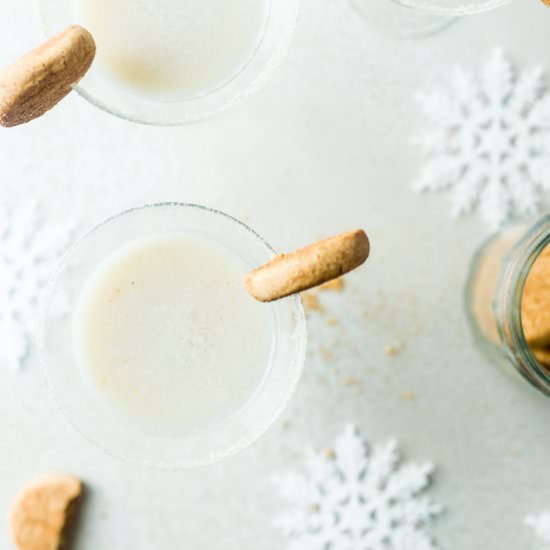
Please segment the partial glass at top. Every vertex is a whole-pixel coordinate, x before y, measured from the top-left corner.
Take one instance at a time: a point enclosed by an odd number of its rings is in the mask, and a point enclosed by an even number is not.
[[[395,2],[404,6],[442,15],[455,16],[477,13],[490,10],[507,4],[514,0],[392,0]]]
[[[96,56],[91,68],[74,90],[94,105],[113,115],[137,123],[162,126],[184,125],[198,122],[240,104],[268,81],[285,56],[296,23],[299,0],[272,1],[268,0],[122,0],[34,0],[38,24],[46,39],[77,23],[91,32],[97,45]]]

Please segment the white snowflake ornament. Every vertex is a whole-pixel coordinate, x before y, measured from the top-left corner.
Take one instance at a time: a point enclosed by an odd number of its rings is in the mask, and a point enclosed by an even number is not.
[[[550,511],[546,511],[538,514],[539,515],[532,515],[525,518],[525,523],[532,528],[535,534],[540,540],[544,545],[540,549],[550,549]]]
[[[496,49],[478,76],[460,67],[455,68],[451,75],[449,89],[438,91],[419,91],[416,98],[430,127],[413,139],[428,159],[413,188],[420,191],[451,188],[451,212],[453,216],[471,212],[478,204],[482,218],[495,230],[512,216],[531,215],[539,209],[541,191],[550,189],[550,96],[547,92],[546,78],[541,66],[518,74],[500,50]]]
[[[443,510],[420,493],[428,486],[433,469],[431,464],[402,464],[394,441],[370,448],[354,426],[348,425],[341,436],[337,438],[333,451],[322,453],[308,451],[303,472],[274,476],[274,482],[280,494],[290,504],[288,512],[274,522],[291,540],[287,550],[436,550],[435,545],[427,529],[433,518]]]
[[[28,201],[19,207],[12,209],[0,204],[0,343],[0,362],[6,362],[14,369],[22,364],[30,349],[31,336],[37,317],[41,295],[50,275],[53,264],[74,234],[76,223],[69,217],[47,222],[42,208],[34,201]]]

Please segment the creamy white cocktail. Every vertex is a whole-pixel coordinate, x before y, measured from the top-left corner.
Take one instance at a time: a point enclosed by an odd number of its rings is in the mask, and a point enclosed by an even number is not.
[[[80,297],[73,319],[73,331],[78,367],[95,392],[114,412],[155,433],[179,433],[203,429],[230,416],[246,403],[260,383],[270,357],[273,331],[270,310],[249,297],[242,282],[248,268],[243,261],[227,249],[206,238],[168,234],[131,242],[106,258],[91,275]]]
[[[262,35],[268,12],[268,0],[148,0],[76,0],[78,21],[93,34],[97,45],[97,60],[117,80],[139,91],[167,97],[190,97],[207,93],[231,79],[252,57]]]

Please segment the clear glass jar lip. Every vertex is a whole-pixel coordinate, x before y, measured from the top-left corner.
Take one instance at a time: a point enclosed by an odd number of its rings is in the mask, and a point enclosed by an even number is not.
[[[430,6],[426,5],[426,0],[391,0],[405,7],[419,10],[436,15],[452,17],[458,17],[488,11],[511,3],[514,0],[478,0],[475,5],[462,5],[445,7],[443,6]]]
[[[509,268],[503,271],[497,285],[497,292],[506,298],[500,302],[502,309],[500,313],[507,321],[513,329],[510,334],[513,342],[530,377],[534,377],[545,393],[550,394],[550,372],[539,364],[526,340],[523,328],[522,317],[522,306],[523,292],[528,275],[539,254],[550,244],[550,214],[546,214],[533,225],[522,239],[512,247],[503,260],[508,263]],[[498,326],[499,332],[503,342],[507,340],[503,326]]]
[[[293,363],[296,367],[288,377],[284,393],[278,404],[264,420],[248,434],[233,445],[218,452],[212,452],[200,459],[178,463],[172,461],[154,461],[124,455],[90,435],[65,407],[49,372],[50,366],[44,351],[46,314],[52,302],[53,293],[60,274],[64,271],[68,260],[91,235],[106,225],[122,217],[145,210],[168,208],[177,208],[194,210],[217,216],[235,225],[259,243],[270,255],[277,254],[263,237],[243,222],[234,217],[219,210],[194,203],[172,202],[163,202],[143,205],[127,209],[107,218],[82,235],[65,253],[49,280],[41,304],[39,320],[37,327],[36,339],[40,369],[53,402],[62,415],[75,430],[93,446],[116,459],[128,463],[157,469],[173,471],[200,467],[212,464],[233,456],[247,447],[259,438],[269,429],[285,408],[295,391],[303,370],[307,339],[305,314],[299,294],[284,299],[291,305],[296,326],[295,333],[295,348],[292,353]],[[224,423],[220,423],[220,429],[223,429]]]
[[[162,114],[137,115],[129,110],[123,109],[99,97],[101,94],[94,93],[84,84],[79,83],[73,86],[73,90],[81,97],[104,112],[121,119],[138,124],[161,127],[175,127],[195,124],[224,112],[235,108],[257,92],[269,81],[286,56],[299,17],[300,0],[286,0],[283,4],[274,0],[269,2],[269,11],[265,26],[264,32],[250,57],[231,78],[205,93],[179,100],[162,101],[144,97],[132,96],[133,101],[149,105],[151,109],[162,108]],[[274,17],[274,10],[289,12],[284,28],[278,35],[277,43],[265,56],[267,58],[253,76],[248,77],[248,81],[241,87],[237,86],[239,80],[245,72],[254,71],[253,62],[266,41],[265,33],[269,30]],[[36,25],[44,39],[51,37],[52,33],[48,31],[44,9],[49,0],[33,0],[33,12]],[[221,96],[230,87],[235,87],[226,98]],[[201,106],[202,101],[211,99],[213,103]],[[115,84],[106,84],[110,88],[114,88]],[[180,113],[182,106],[189,106]]]

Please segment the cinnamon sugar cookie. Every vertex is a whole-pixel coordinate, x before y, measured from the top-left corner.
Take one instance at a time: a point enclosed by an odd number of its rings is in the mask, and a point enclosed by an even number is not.
[[[355,230],[323,240],[288,254],[281,254],[248,274],[245,281],[246,286],[250,294],[259,301],[268,302],[317,286],[337,278],[362,264],[367,258],[369,254],[369,240],[363,230]]]
[[[543,348],[550,345],[550,246],[547,246],[535,261],[528,275],[523,292],[521,312],[522,324],[524,333],[526,340],[530,347],[539,348]]]
[[[90,33],[82,27],[74,25],[67,29],[13,63],[0,73],[0,126],[11,127],[28,122],[40,116],[53,107],[72,90],[72,86],[80,80],[90,67],[95,55],[95,43]]]

